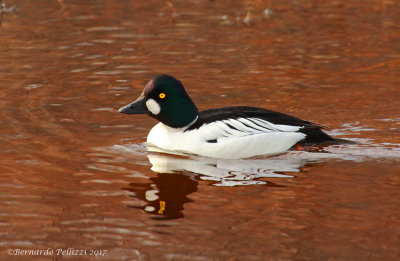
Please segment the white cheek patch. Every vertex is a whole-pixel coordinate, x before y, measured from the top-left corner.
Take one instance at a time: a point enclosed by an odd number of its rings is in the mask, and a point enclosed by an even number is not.
[[[146,102],[146,106],[147,108],[152,114],[157,115],[160,113],[161,109],[160,105],[154,100],[152,99],[148,99]]]

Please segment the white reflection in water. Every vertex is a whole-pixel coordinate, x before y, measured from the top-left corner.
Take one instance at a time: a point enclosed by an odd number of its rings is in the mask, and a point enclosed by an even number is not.
[[[256,184],[266,184],[266,182],[257,180],[257,179],[265,177],[272,178],[289,178],[293,176],[276,173],[279,172],[299,172],[300,168],[304,165],[304,160],[271,158],[272,159],[268,159],[231,160],[200,157],[186,158],[180,158],[163,154],[149,154],[148,159],[152,165],[151,170],[160,173],[170,173],[182,171],[187,171],[198,174],[201,174],[200,178],[203,180],[211,180],[219,182],[213,185],[222,186],[253,185]]]

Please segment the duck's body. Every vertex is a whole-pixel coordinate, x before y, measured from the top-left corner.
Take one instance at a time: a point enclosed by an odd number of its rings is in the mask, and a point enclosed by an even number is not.
[[[321,126],[281,113],[259,108],[238,106],[206,110],[199,112],[179,81],[169,75],[158,75],[146,85],[145,89],[138,100],[120,109],[120,112],[131,114],[136,113],[147,113],[161,122],[152,128],[147,138],[147,142],[166,151],[173,153],[188,153],[217,158],[245,158],[260,155],[270,155],[282,153],[299,143],[311,145],[322,143],[333,143],[335,139],[321,131]]]

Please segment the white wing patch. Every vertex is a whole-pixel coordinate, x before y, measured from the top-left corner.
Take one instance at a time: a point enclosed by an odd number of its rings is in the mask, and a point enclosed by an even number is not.
[[[205,130],[205,135],[207,140],[217,140],[227,138],[241,137],[265,133],[288,132],[294,132],[298,131],[302,127],[296,126],[280,125],[269,122],[261,119],[255,118],[240,118],[236,119],[229,119],[206,124],[199,129]]]

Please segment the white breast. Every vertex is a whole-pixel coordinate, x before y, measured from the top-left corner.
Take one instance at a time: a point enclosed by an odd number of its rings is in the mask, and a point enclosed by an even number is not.
[[[218,121],[203,125],[198,129],[187,131],[183,128],[180,129],[172,128],[160,123],[153,127],[147,138],[147,142],[162,149],[170,152],[199,154],[198,155],[211,157],[233,159],[245,158],[260,155],[269,155],[278,154],[286,151],[298,142],[306,137],[306,135],[298,131],[301,127],[297,126],[279,125],[273,124],[267,121],[255,118],[240,118]]]

